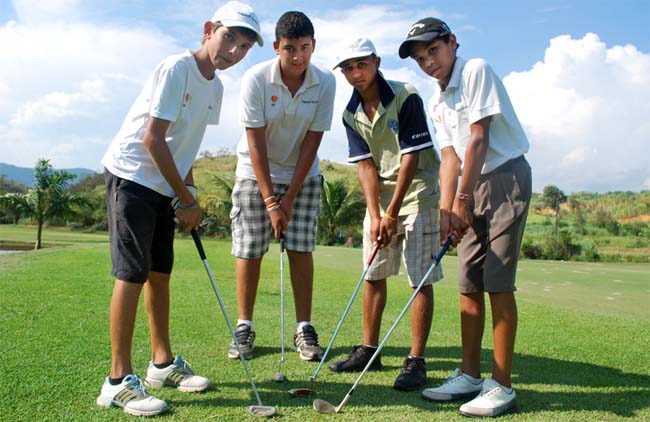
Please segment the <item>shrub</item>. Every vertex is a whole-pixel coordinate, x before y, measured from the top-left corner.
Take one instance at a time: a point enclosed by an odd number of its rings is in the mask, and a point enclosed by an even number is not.
[[[522,244],[520,254],[525,257],[531,259],[538,259],[542,258],[543,254],[543,248],[539,243],[528,240],[525,240]]]

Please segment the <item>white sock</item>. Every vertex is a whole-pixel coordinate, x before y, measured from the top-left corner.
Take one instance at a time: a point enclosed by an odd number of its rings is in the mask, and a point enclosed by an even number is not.
[[[296,323],[296,332],[301,331],[304,326],[311,325],[311,321],[302,321]]]
[[[249,326],[252,332],[253,330],[253,321],[251,320],[244,320],[238,319],[237,322],[237,326],[239,326],[241,324],[245,324]]]
[[[379,347],[376,345],[368,345],[364,344],[363,346],[371,349],[376,349]]]

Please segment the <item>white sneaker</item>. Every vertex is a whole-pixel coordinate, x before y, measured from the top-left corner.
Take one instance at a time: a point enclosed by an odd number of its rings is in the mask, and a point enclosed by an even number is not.
[[[441,386],[422,390],[421,397],[430,401],[450,401],[463,399],[473,397],[482,389],[483,380],[482,379],[477,382],[470,380],[466,374],[463,374],[460,368],[456,368],[452,374]]]
[[[168,410],[168,407],[165,401],[156,398],[148,394],[139,377],[134,374],[130,374],[123,378],[122,384],[116,385],[110,385],[108,376],[102,386],[100,395],[95,402],[99,405],[105,407],[117,406],[123,409],[125,413],[138,416],[152,416],[160,414]]]
[[[164,368],[159,369],[150,361],[147,371],[146,383],[152,388],[159,388],[163,386],[171,386],[176,387],[179,391],[188,392],[201,392],[206,390],[211,386],[211,382],[206,378],[201,376],[195,375],[189,366],[188,362],[184,360],[181,356],[176,356],[172,364]]]
[[[460,408],[460,413],[466,416],[489,417],[497,416],[503,414],[517,412],[516,394],[513,388],[510,393],[506,393],[503,386],[490,377],[484,380],[482,389],[479,395],[468,403],[463,404]]]

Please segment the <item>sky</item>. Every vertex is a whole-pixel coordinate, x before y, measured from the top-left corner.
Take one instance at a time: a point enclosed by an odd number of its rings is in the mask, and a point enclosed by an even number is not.
[[[459,39],[462,58],[483,57],[502,78],[532,147],[527,155],[533,169],[534,191],[539,192],[552,183],[567,193],[579,191],[650,190],[650,0],[462,0],[438,2],[416,0],[359,2],[342,1],[312,2],[275,0],[249,2],[261,18],[265,47],[256,46],[238,65],[218,75],[226,86],[219,126],[208,128],[200,151],[233,150],[244,130],[238,122],[239,87],[242,74],[251,65],[275,57],[272,46],[275,22],[286,10],[301,10],[310,17],[315,27],[316,49],[311,62],[331,69],[340,46],[355,36],[367,36],[376,44],[386,78],[411,82],[418,90],[427,104],[436,82],[423,74],[412,60],[399,60],[397,50],[412,23],[428,15],[445,20]],[[165,56],[199,48],[203,23],[226,1],[188,0],[182,2],[167,0],[0,0],[0,162],[31,168],[39,158],[48,158],[56,168],[83,167],[101,171],[101,158],[151,71]],[[325,134],[318,154],[321,158],[343,163],[347,160],[347,142],[340,117],[352,91],[339,71],[335,71],[337,90],[332,130]]]

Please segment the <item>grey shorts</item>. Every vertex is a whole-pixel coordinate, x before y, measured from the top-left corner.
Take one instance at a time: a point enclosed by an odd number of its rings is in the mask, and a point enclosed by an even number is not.
[[[112,275],[121,280],[134,283],[144,283],[147,279],[150,271],[170,274],[173,266],[174,214],[170,205],[171,199],[137,183],[123,179],[105,170],[106,198],[112,267]]]
[[[237,178],[233,189],[232,198],[233,207],[230,214],[233,240],[231,252],[235,257],[250,259],[262,257],[268,250],[273,233],[271,222],[268,214],[256,180]],[[320,202],[322,179],[320,175],[305,180],[293,203],[292,216],[285,234],[285,247],[289,250],[299,252],[312,252],[315,248]],[[286,192],[288,185],[282,184],[274,184],[273,188],[276,196],[281,200],[282,195]]]
[[[511,292],[516,290],[515,280],[518,257],[530,202],[532,187],[530,166],[523,156],[507,162],[490,173],[481,176],[473,193],[474,222],[458,246],[458,257],[459,273],[458,278],[460,293],[493,292]]]
[[[385,279],[390,276],[398,275],[402,258],[405,265],[409,283],[413,287],[417,286],[431,266],[440,248],[438,220],[438,209],[430,209],[398,218],[398,233],[392,237],[389,245],[379,250],[366,275],[368,281]],[[364,265],[369,258],[373,248],[372,242],[369,235],[370,225],[370,216],[366,213],[364,221],[363,246],[364,252]],[[441,267],[437,266],[423,285],[429,285],[443,278]]]

